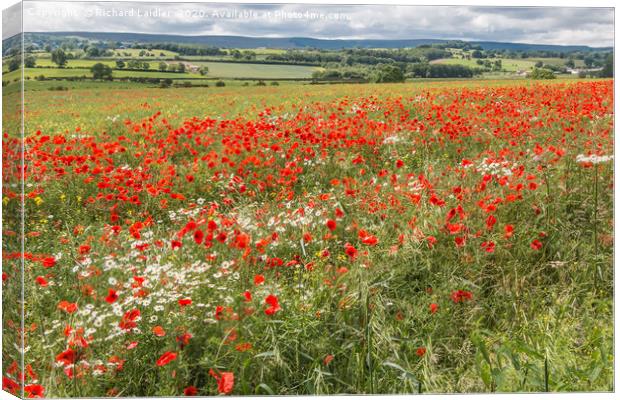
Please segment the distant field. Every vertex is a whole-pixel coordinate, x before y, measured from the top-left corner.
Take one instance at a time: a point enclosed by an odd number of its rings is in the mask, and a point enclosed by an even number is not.
[[[38,76],[42,75],[48,78],[59,78],[80,77],[84,76],[91,77],[92,75],[91,71],[86,68],[74,68],[70,69],[66,68],[26,68],[24,71],[24,75],[26,79],[33,79]],[[162,78],[163,79],[168,78],[172,79],[185,78],[202,78],[201,74],[191,73],[186,73],[182,74],[176,73],[161,72],[152,70],[150,71],[138,71],[114,70],[113,75],[115,78],[128,77]],[[14,72],[3,74],[3,80],[11,80],[19,77],[19,71],[12,71]]]
[[[524,70],[526,71],[532,69],[539,60],[545,64],[559,66],[563,66],[568,59],[554,58],[538,58],[516,59],[493,58],[491,59],[482,59],[494,62],[497,60],[501,60],[503,69],[509,72],[515,72],[520,70]],[[451,58],[447,59],[443,59],[435,60],[431,63],[449,64],[454,65],[462,65],[473,68],[482,67],[476,63],[477,59],[470,59]],[[576,67],[584,66],[583,60],[574,60]]]
[[[318,67],[287,65],[248,64],[244,63],[197,62],[193,62],[192,65],[205,66],[209,67],[209,72],[207,76],[221,78],[247,78],[270,79],[282,78],[289,79],[296,79],[311,78],[313,72],[319,69]]]

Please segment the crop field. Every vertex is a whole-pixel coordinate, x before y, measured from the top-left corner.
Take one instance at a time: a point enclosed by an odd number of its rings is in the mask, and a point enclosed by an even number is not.
[[[238,78],[242,77],[246,78],[269,79],[283,78],[290,79],[311,78],[314,71],[322,69],[318,67],[290,65],[279,65],[261,64],[239,63],[211,62],[202,62],[196,61],[191,64],[201,66],[205,66],[209,68],[208,77],[227,78]]]
[[[24,75],[25,79],[34,79],[40,76],[47,78],[70,78],[81,77],[92,78],[92,71],[88,68],[48,68],[42,67],[40,68],[24,68]],[[168,78],[172,79],[179,78],[205,78],[198,73],[187,72],[185,73],[163,72],[152,69],[143,71],[139,70],[114,70],[114,78],[134,77],[167,79]],[[8,80],[18,79],[22,72],[18,70],[3,74],[3,79]]]
[[[249,86],[165,89],[93,82],[62,91],[25,90],[25,254],[17,247],[20,220],[18,90],[5,98],[3,148],[3,229],[4,389],[16,393],[23,375],[26,396],[65,397],[401,393],[613,391],[613,80],[557,80],[551,83],[518,80],[423,81],[397,84]],[[275,66],[201,62],[219,77],[262,74],[266,80]],[[24,255],[25,330],[19,328],[20,256]],[[308,76],[313,68],[285,66],[293,77]],[[21,332],[25,338],[24,371],[16,350]]]
[[[490,58],[483,61],[487,60],[493,62],[501,59],[503,69],[509,72],[523,71],[527,71],[532,69],[538,61],[542,62],[545,64],[557,66],[563,66],[567,60],[558,58],[532,58],[524,59],[502,58]],[[445,59],[434,60],[433,63],[437,63],[459,65],[463,65],[472,68],[481,67],[476,63],[477,59],[472,59],[451,58]],[[583,60],[574,60],[576,66],[584,67]]]

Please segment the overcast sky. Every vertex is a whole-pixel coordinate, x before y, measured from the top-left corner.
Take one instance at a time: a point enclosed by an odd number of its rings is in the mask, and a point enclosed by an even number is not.
[[[455,6],[355,6],[351,5],[337,6],[298,4],[286,5],[171,3],[165,4],[100,2],[46,2],[24,1],[24,30],[28,32],[69,31],[129,32],[192,35],[230,35],[272,37],[308,37],[330,39],[403,39],[429,38],[496,41],[544,44],[613,46],[614,24],[613,8],[560,8],[556,7],[536,8]],[[15,19],[11,23],[3,13],[4,36],[19,29]]]

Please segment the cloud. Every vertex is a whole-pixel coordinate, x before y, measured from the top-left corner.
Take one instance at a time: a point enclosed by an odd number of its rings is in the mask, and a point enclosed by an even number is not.
[[[328,39],[409,39],[429,38],[495,41],[569,45],[613,46],[614,28],[613,8],[539,7],[412,6],[373,5],[242,4],[195,3],[171,3],[59,2],[25,1],[24,6],[24,29],[31,32],[68,31],[128,32],[191,35],[229,35],[271,37],[310,37]]]

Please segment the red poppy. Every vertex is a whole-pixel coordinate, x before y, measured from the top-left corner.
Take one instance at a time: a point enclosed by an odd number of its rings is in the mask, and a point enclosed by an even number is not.
[[[263,275],[258,274],[254,276],[254,285],[259,285],[264,283],[265,281],[265,279]]]
[[[68,349],[62,352],[56,356],[56,361],[60,362],[66,366],[74,363],[76,359],[76,354],[73,349],[69,348]]]
[[[183,392],[185,396],[196,396],[198,393],[198,389],[194,386],[189,386],[185,388]]]
[[[178,300],[178,304],[182,307],[184,307],[192,304],[192,300],[190,298],[186,298],[184,299],[180,299]]]
[[[152,328],[152,330],[153,334],[158,337],[162,337],[166,335],[166,333],[164,329],[159,325]]]
[[[37,276],[35,279],[35,280],[41,287],[45,287],[48,286],[48,282],[45,278],[41,276]]]
[[[543,245],[542,242],[537,239],[535,239],[531,242],[530,246],[533,250],[537,251],[541,249]]]
[[[111,304],[115,302],[118,298],[119,297],[116,291],[115,290],[110,288],[108,291],[108,296],[106,296],[105,300],[106,302]]]
[[[165,352],[156,362],[156,365],[160,367],[164,366],[168,364],[177,358],[177,354],[173,352],[167,351],[169,352]]]
[[[42,385],[38,384],[32,384],[28,385],[25,385],[24,390],[25,394],[30,398],[35,398],[44,397],[44,388]]]
[[[56,259],[53,257],[46,257],[41,260],[43,267],[48,268],[50,268],[56,265]]]
[[[434,303],[431,303],[429,306],[429,307],[431,314],[432,314],[436,313],[439,307],[438,304]]]
[[[266,315],[274,315],[277,311],[281,310],[278,299],[275,295],[271,294],[267,296],[264,303],[270,306],[264,311]]]
[[[194,233],[193,237],[196,244],[201,244],[204,238],[204,232],[201,230],[196,230]]]
[[[57,307],[62,310],[70,314],[75,313],[78,309],[78,307],[76,303],[72,303],[64,300],[60,301]]]
[[[328,228],[330,231],[334,231],[335,230],[337,226],[336,221],[329,219],[326,224]]]
[[[345,246],[345,253],[352,259],[354,259],[357,255],[357,249],[349,243],[346,243]]]
[[[454,303],[463,303],[468,300],[472,300],[473,296],[471,292],[462,290],[456,290],[458,291],[453,291],[451,294],[451,298]]]
[[[426,354],[426,348],[424,347],[418,347],[418,349],[416,351],[417,356],[422,357]]]
[[[208,373],[217,380],[218,386],[218,392],[221,394],[228,394],[232,392],[234,385],[234,374],[231,372],[222,372],[220,375],[211,369]]]

